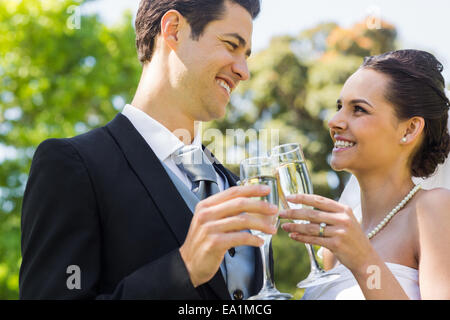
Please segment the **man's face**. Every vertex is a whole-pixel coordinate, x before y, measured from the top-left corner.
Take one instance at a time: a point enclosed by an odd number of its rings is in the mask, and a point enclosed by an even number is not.
[[[247,64],[247,59],[250,53],[253,24],[251,16],[244,8],[239,5],[225,1],[226,8],[221,20],[216,20],[209,23],[198,40],[194,40],[189,37],[184,37],[175,53],[178,61],[174,63],[171,72],[172,85],[177,88],[183,103],[183,111],[192,119],[198,121],[207,121],[223,117],[230,98],[230,94],[240,81],[249,79],[249,72]]]

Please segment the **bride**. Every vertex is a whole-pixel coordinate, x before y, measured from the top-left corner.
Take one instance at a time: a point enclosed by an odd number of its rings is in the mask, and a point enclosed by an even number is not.
[[[287,200],[315,208],[292,209],[281,212],[279,217],[296,220],[309,220],[310,224],[287,223],[282,226],[293,240],[325,247],[323,255],[325,269],[339,272],[342,276],[333,282],[308,288],[303,299],[450,299],[450,190],[443,188],[427,190],[413,181],[431,176],[439,164],[443,164],[450,151],[450,138],[447,126],[450,103],[445,94],[445,83],[441,74],[443,67],[432,54],[416,50],[400,50],[366,58],[362,65],[346,82],[337,103],[337,112],[329,122],[330,134],[335,146],[332,153],[331,165],[334,170],[344,170],[353,174],[360,186],[361,222],[357,220],[352,209],[347,205],[316,195],[297,194]]]

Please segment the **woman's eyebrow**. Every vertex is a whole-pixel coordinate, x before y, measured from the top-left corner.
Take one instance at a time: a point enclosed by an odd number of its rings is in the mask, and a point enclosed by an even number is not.
[[[350,101],[349,100],[349,104],[354,104],[363,103],[368,105],[369,106],[373,108],[372,104],[370,104],[367,100],[363,99],[354,99]],[[337,102],[338,104],[342,104],[342,100],[340,99],[338,99]]]

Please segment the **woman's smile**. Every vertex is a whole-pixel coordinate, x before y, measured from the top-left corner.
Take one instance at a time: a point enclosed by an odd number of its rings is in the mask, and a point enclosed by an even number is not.
[[[350,149],[354,147],[356,144],[355,142],[347,140],[337,138],[335,141],[334,147],[333,149],[333,153],[338,152],[342,152]]]

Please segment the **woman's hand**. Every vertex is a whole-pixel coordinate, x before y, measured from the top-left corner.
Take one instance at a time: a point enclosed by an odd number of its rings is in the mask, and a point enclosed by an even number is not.
[[[304,194],[299,194],[286,197],[290,203],[301,204],[316,208],[316,210],[308,208],[296,209],[290,209],[280,212],[280,218],[296,220],[305,220],[311,222],[307,224],[286,223],[282,225],[283,229],[288,232],[290,237],[297,241],[322,246],[330,250],[342,264],[352,271],[361,272],[365,272],[367,267],[366,264],[376,253],[367,237],[362,230],[350,207],[344,205],[330,199],[316,195]],[[319,236],[320,226],[322,222],[326,223],[322,236]]]

